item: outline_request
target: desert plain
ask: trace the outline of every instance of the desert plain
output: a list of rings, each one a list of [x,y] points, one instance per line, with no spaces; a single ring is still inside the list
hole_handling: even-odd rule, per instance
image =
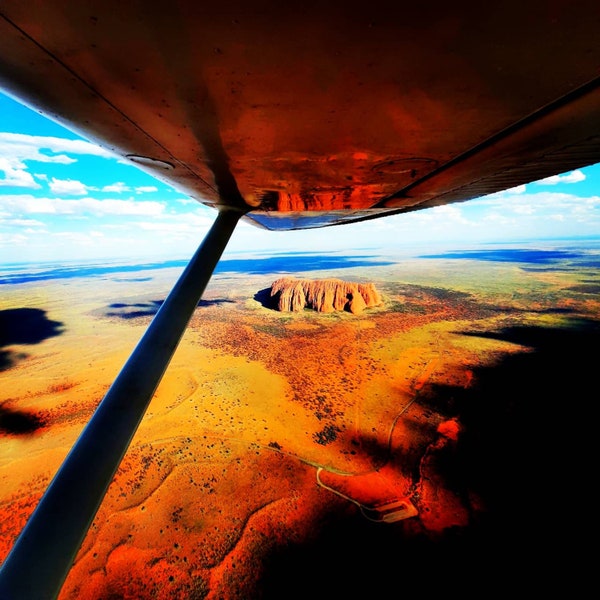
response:
[[[597,386],[595,354],[600,336],[600,246],[584,242],[558,245],[545,243],[411,253],[380,251],[280,256],[276,263],[260,256],[224,257],[198,307],[86,537],[60,595],[60,600],[173,599],[394,598],[414,593],[427,597],[450,593],[485,595],[484,590],[537,592],[564,576],[578,531],[573,525],[573,480],[590,426],[586,411]],[[43,492],[182,270],[167,263],[93,269],[40,267],[28,278],[17,268],[2,272],[0,289],[0,561],[5,557]],[[281,274],[307,278],[334,277],[353,282],[373,282],[383,302],[360,313],[279,312],[268,306],[267,289]]]

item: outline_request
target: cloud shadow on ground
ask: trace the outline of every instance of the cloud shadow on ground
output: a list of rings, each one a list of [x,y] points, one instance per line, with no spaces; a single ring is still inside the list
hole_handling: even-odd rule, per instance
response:
[[[0,405],[0,435],[31,435],[44,426],[44,420],[36,414],[26,411],[19,410],[11,408],[6,402]]]
[[[247,258],[222,258],[216,266],[214,273],[233,273],[256,274],[279,273],[296,273],[300,271],[339,269],[366,266],[382,266],[395,264],[391,261],[378,259],[369,255],[329,255],[325,253],[289,253]],[[168,268],[186,268],[188,260],[169,260],[161,262],[117,265],[112,264],[100,265],[92,265],[58,266],[35,272],[28,270],[15,270],[0,276],[0,285],[10,285],[60,279],[69,279],[81,277],[101,277]],[[143,281],[152,279],[148,277],[138,278],[129,277],[114,279],[122,282]]]
[[[591,257],[589,253],[570,250],[553,250],[523,249],[506,248],[502,249],[478,250],[451,251],[437,254],[420,255],[418,258],[439,259],[461,259],[476,260],[498,262],[518,262],[532,264],[552,264],[559,261],[574,260]],[[597,263],[593,263],[595,267]],[[589,261],[585,263],[587,265]]]
[[[48,319],[45,310],[34,308],[15,308],[11,309],[0,310],[0,371],[10,368],[16,361],[18,355],[11,351],[4,348],[16,344],[23,345],[30,345],[37,344],[51,337],[61,335],[64,330],[63,323]]]
[[[103,314],[106,317],[116,317],[127,320],[138,318],[151,317],[156,314],[164,302],[164,300],[151,300],[147,301],[130,303],[119,302],[111,303]],[[235,303],[235,300],[225,299],[201,299],[196,306],[201,307],[216,306],[222,304]]]

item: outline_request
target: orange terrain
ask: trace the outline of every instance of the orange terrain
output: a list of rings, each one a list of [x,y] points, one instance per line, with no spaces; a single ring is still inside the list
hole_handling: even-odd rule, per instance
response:
[[[267,276],[220,277],[211,283],[158,390],[88,534],[62,590],[60,599],[191,598],[375,597],[410,574],[420,579],[425,589],[441,591],[466,563],[493,577],[501,570],[488,553],[518,535],[528,548],[540,531],[534,517],[525,518],[520,508],[533,506],[543,495],[538,478],[530,469],[530,456],[539,454],[536,424],[548,431],[549,417],[520,398],[519,386],[528,398],[535,397],[521,373],[534,376],[539,366],[534,360],[528,331],[565,330],[565,323],[550,319],[541,299],[524,311],[517,299],[499,309],[486,295],[413,284],[394,284],[385,276],[377,282],[383,302],[360,313],[277,312],[261,304],[259,291],[271,283]],[[52,334],[38,344],[7,345],[9,364],[1,374],[3,398],[0,403],[0,558],[5,556],[51,478],[152,316],[168,275],[156,273],[154,282],[127,285],[114,278],[103,283],[101,294],[93,282],[78,280],[33,289],[15,285],[4,303],[44,311],[46,320],[56,323]],[[587,320],[598,306],[577,300],[578,318]],[[511,552],[522,577],[526,552],[517,546]],[[573,298],[558,301],[573,308]]]

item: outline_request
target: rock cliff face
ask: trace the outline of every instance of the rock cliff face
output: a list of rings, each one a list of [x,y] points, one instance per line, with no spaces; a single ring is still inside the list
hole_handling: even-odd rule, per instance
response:
[[[299,312],[305,308],[311,308],[319,312],[349,311],[354,314],[361,314],[365,308],[382,304],[381,296],[372,283],[363,284],[348,282],[337,279],[309,280],[292,278],[282,278],[275,281],[271,286],[271,297],[279,311]]]

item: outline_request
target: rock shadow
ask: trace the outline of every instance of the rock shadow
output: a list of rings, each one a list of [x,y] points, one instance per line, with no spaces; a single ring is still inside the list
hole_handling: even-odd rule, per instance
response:
[[[60,335],[65,331],[63,323],[48,319],[46,310],[34,308],[17,308],[0,310],[0,370],[5,370],[9,368],[16,362],[18,355],[4,348],[16,344],[32,345],[40,343],[48,338]]]
[[[277,306],[277,302],[275,297],[271,296],[271,288],[270,287],[259,290],[253,297],[253,299],[261,304],[265,308],[273,310],[278,310]]]
[[[562,327],[515,326],[495,331],[467,332],[463,334],[523,344],[524,351],[505,355],[492,365],[474,368],[474,385],[466,389],[448,384],[425,387],[418,398],[419,406],[460,422],[462,432],[455,442],[430,446],[426,454],[400,457],[404,472],[412,472],[415,479],[429,475],[434,489],[449,489],[470,510],[469,526],[425,531],[418,518],[387,524],[368,522],[352,504],[322,516],[310,540],[303,544],[286,543],[269,555],[261,583],[262,599],[289,597],[290,581],[296,598],[388,598],[390,590],[422,588],[427,596],[444,595],[455,585],[463,597],[480,597],[482,581],[492,582],[495,589],[508,593],[515,589],[548,591],[559,582],[572,585],[572,571],[567,567],[584,554],[578,542],[594,514],[580,504],[592,495],[594,443],[592,408],[596,388],[596,349],[600,341],[600,321],[589,319],[571,319]],[[334,560],[339,570],[330,570],[317,581],[305,574],[318,572]],[[585,475],[591,480],[586,492]],[[424,460],[429,470],[423,471]]]

